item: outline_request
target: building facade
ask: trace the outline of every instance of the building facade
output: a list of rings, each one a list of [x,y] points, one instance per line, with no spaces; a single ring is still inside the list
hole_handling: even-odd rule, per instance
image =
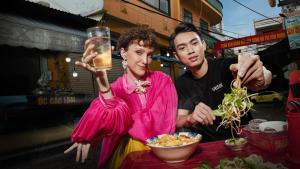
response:
[[[286,30],[288,37],[289,43],[289,47],[292,52],[295,53],[297,52],[298,59],[294,59],[294,62],[293,62],[289,64],[284,68],[288,71],[285,72],[285,76],[288,80],[289,74],[294,71],[300,69],[300,56],[298,52],[299,52],[300,48],[300,21],[299,23],[300,17],[300,1],[298,0],[279,0],[278,5],[282,9],[281,12],[283,12],[279,15],[281,15],[284,22],[284,26]],[[297,22],[292,25],[290,21],[292,21],[293,20],[298,20],[298,22]]]
[[[182,21],[186,22],[190,22],[199,27],[201,27],[203,34],[203,38],[211,50],[214,46],[216,40],[209,32],[213,26],[221,22],[222,18],[222,3],[217,0],[192,0],[188,1],[180,0],[130,0],[126,1],[112,0],[104,0],[105,20],[104,24],[110,27],[114,33],[121,33],[129,27],[140,25],[147,25],[155,31],[159,39],[160,48],[156,53],[156,55],[162,56],[160,60],[153,62],[153,68],[161,70],[170,75],[174,80],[184,71],[183,66],[169,59],[172,55],[169,49],[169,44],[168,39],[178,23]],[[162,68],[157,65],[164,65]]]
[[[91,18],[99,22],[98,24],[110,27],[112,34],[112,44],[115,45],[118,36],[127,29],[139,25],[143,25],[152,28],[156,33],[160,46],[155,55],[159,58],[153,61],[151,68],[155,70],[161,70],[170,75],[174,80],[179,76],[180,72],[184,71],[183,66],[178,64],[174,59],[169,49],[169,45],[168,38],[178,23],[182,21],[190,22],[201,28],[203,33],[202,38],[205,40],[209,47],[207,51],[212,55],[212,49],[214,48],[214,44],[217,39],[212,36],[210,32],[213,26],[219,24],[222,19],[222,3],[218,0],[191,0],[187,1],[181,0],[129,0],[125,1],[121,0],[105,0],[99,1],[92,0],[91,3],[99,3],[98,7],[93,8],[91,4],[86,2],[83,0],[74,0],[57,1],[43,0],[52,8]],[[108,73],[119,74],[113,70]],[[29,0],[35,2],[41,2],[37,0]],[[72,7],[67,5],[73,3]],[[122,62],[119,60],[115,60],[115,62]],[[116,56],[115,59],[122,59]],[[114,79],[110,79],[112,82]],[[82,10],[79,9],[81,6]]]
[[[267,19],[255,20],[253,24],[254,24],[254,29],[256,34],[260,34],[265,33],[272,32],[284,29],[283,21],[281,17],[279,16],[270,18]],[[256,45],[256,50],[259,51],[265,50],[268,47],[278,42],[276,42],[276,41],[274,42],[259,44]]]

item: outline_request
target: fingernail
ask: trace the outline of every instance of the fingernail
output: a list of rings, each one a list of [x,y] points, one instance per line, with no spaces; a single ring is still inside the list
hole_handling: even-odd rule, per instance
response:
[[[243,77],[244,75],[244,71],[239,71],[238,74],[238,76]]]

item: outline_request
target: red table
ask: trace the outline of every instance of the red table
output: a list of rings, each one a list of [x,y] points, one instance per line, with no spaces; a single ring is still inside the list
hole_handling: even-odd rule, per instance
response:
[[[191,169],[196,167],[200,167],[200,161],[209,161],[214,167],[218,163],[220,159],[227,157],[229,158],[238,156],[243,157],[247,156],[251,154],[257,154],[262,156],[266,160],[275,163],[281,163],[290,169],[300,169],[300,164],[294,164],[290,163],[287,159],[286,153],[276,154],[271,154],[253,146],[249,144],[241,151],[235,152],[230,150],[224,146],[224,141],[215,141],[217,142],[200,143],[195,153],[187,160],[183,162],[170,164],[163,161],[158,158],[150,151],[143,151],[130,153],[126,158],[123,163],[121,168],[124,169],[166,169],[164,168],[171,169]]]

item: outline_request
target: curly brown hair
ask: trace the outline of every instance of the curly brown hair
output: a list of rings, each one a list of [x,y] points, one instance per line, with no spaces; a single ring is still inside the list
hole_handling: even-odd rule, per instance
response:
[[[151,47],[155,49],[157,46],[157,42],[156,37],[151,29],[147,27],[134,27],[132,28],[131,28],[120,36],[118,40],[117,49],[119,49],[123,48],[126,50],[128,50],[128,46],[135,42],[139,43],[138,44],[142,41],[144,42],[144,46]]]

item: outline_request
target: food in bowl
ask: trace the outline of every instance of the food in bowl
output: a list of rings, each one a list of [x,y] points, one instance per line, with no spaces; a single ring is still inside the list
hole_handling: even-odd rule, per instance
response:
[[[225,145],[229,148],[234,151],[238,151],[243,149],[243,148],[247,143],[247,139],[245,138],[233,138],[225,140]]]
[[[173,163],[185,161],[187,159],[193,154],[196,149],[198,144],[202,137],[200,134],[198,134],[190,132],[178,132],[180,133],[168,134],[164,134],[153,137],[146,140],[146,145],[148,145],[151,149],[154,154],[159,158],[169,163]]]
[[[190,136],[185,135],[187,134],[182,134],[183,133],[179,134],[168,134],[162,135],[156,139],[155,139],[151,142],[148,143],[155,146],[161,146],[165,147],[170,146],[178,146],[199,141],[199,138]]]

